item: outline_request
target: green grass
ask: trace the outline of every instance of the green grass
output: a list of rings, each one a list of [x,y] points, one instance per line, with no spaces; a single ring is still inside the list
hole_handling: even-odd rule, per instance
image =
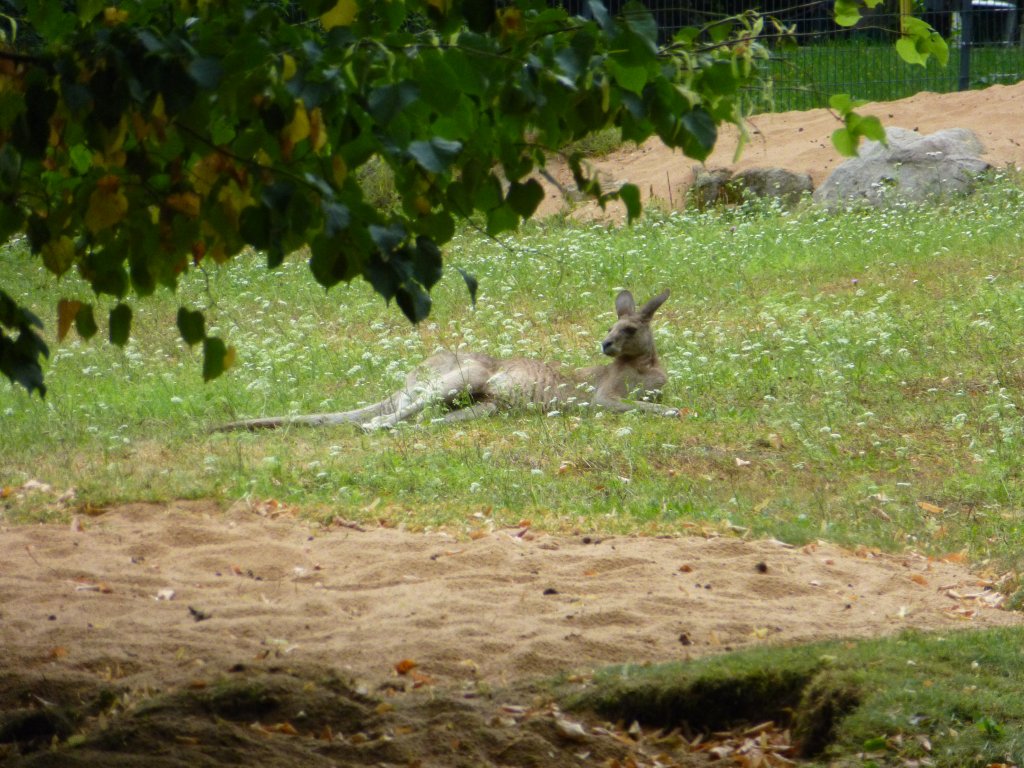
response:
[[[743,723],[771,720],[791,727],[795,741],[803,745],[807,765],[859,766],[920,765],[958,767],[1024,763],[1024,654],[1021,629],[929,635],[911,632],[892,638],[852,643],[836,642],[777,649],[759,649],[675,664],[619,667],[604,669],[583,685],[565,685],[562,694],[570,707],[595,710],[612,720],[670,728],[684,722],[696,733],[721,730]]]
[[[942,207],[831,215],[812,209],[789,213],[768,206],[721,214],[654,214],[632,229],[550,222],[497,244],[467,231],[449,249],[448,261],[479,276],[482,294],[473,310],[458,272],[450,269],[436,291],[432,318],[414,329],[361,283],[324,292],[297,256],[271,274],[256,255],[185,279],[179,298],[166,293],[135,305],[134,337],[128,348],[52,338],[46,401],[4,384],[0,390],[0,486],[9,489],[0,509],[7,520],[39,519],[68,513],[53,497],[72,487],[80,504],[175,498],[276,499],[314,515],[372,519],[413,527],[507,525],[526,519],[553,530],[670,531],[740,529],[797,543],[815,539],[942,555],[958,551],[1002,569],[1017,569],[1024,517],[1021,341],[1024,329],[1024,191],[1003,179],[966,201]],[[671,378],[665,400],[686,410],[680,420],[636,415],[519,413],[451,428],[425,423],[369,436],[347,427],[210,435],[209,428],[234,418],[351,408],[397,387],[409,366],[440,346],[555,359],[575,366],[600,362],[597,345],[613,318],[612,299],[618,287],[631,287],[642,301],[667,286],[674,292],[656,319],[656,339]],[[52,334],[57,296],[87,296],[75,278],[56,283],[18,245],[0,254],[5,289],[46,319]],[[237,347],[238,363],[225,378],[203,385],[197,355],[179,340],[173,323],[179,302],[207,309],[209,324]],[[49,483],[54,493],[10,493],[30,479]]]
[[[932,61],[925,67],[907,65],[899,56],[892,41],[871,41],[851,39],[823,44],[809,44],[779,49],[773,52],[769,78],[772,84],[765,93],[753,94],[751,108],[755,111],[803,110],[828,106],[830,95],[846,92],[855,98],[873,101],[888,101],[911,96],[922,91],[945,93],[959,90],[960,48],[951,42],[949,62],[943,67]],[[981,88],[996,84],[1014,84],[1024,78],[1024,54],[1019,46],[980,45],[972,48],[970,62],[970,87]]]

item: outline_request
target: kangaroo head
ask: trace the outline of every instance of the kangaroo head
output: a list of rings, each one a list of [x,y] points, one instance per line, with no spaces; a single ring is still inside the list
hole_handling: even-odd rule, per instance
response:
[[[616,298],[615,305],[618,317],[602,344],[603,353],[611,357],[635,358],[656,353],[650,326],[650,322],[655,312],[669,296],[669,289],[651,299],[638,310],[632,295],[627,289],[620,292]]]

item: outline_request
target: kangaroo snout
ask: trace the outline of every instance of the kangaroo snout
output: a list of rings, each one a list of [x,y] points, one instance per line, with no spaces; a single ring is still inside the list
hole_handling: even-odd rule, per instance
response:
[[[617,352],[616,346],[613,340],[609,338],[604,340],[601,344],[602,353],[609,356],[615,356]]]

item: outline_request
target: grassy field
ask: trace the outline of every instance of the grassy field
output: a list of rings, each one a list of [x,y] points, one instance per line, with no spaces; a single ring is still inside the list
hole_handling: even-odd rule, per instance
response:
[[[0,391],[0,486],[7,486],[6,518],[31,519],[53,513],[47,494],[11,494],[31,479],[76,492],[79,502],[100,505],[129,500],[209,497],[275,499],[318,515],[378,519],[414,527],[504,525],[527,519],[551,529],[655,531],[734,528],[798,543],[816,538],[899,550],[905,547],[1017,567],[1024,517],[1021,345],[1024,322],[1024,191],[999,180],[972,199],[947,207],[833,215],[810,209],[788,214],[768,207],[721,214],[655,214],[630,230],[553,221],[497,244],[467,230],[449,251],[449,262],[479,276],[482,293],[474,310],[454,268],[440,284],[431,321],[414,328],[361,283],[326,292],[315,285],[299,255],[271,274],[256,255],[188,278],[178,298],[166,293],[136,306],[133,341],[122,351],[103,342],[53,341],[46,401],[6,385]],[[656,337],[671,378],[665,401],[685,409],[680,420],[634,415],[525,412],[452,428],[423,423],[369,436],[349,428],[292,429],[254,434],[209,434],[211,426],[240,417],[345,409],[397,387],[410,364],[440,346],[555,359],[574,365],[598,363],[597,345],[613,318],[612,299],[618,287],[632,287],[641,300],[668,286],[674,293],[656,319]],[[6,289],[45,318],[52,334],[58,295],[87,297],[75,278],[56,283],[18,245],[0,254]],[[237,348],[238,364],[226,377],[204,386],[199,361],[178,338],[173,319],[179,304],[206,309],[210,323]]]

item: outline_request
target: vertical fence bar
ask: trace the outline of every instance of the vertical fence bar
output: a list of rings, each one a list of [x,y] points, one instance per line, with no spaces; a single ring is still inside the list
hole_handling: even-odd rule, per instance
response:
[[[970,88],[971,60],[971,49],[974,37],[973,0],[960,0],[960,38],[959,49],[960,53],[958,89],[962,91]]]

